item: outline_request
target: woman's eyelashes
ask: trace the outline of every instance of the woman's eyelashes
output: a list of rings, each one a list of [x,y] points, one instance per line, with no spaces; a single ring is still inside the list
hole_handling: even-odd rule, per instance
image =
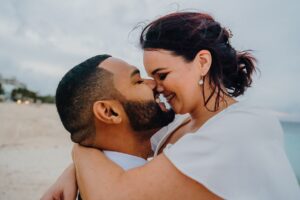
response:
[[[159,80],[164,80],[167,76],[168,73],[161,73],[157,75]]]

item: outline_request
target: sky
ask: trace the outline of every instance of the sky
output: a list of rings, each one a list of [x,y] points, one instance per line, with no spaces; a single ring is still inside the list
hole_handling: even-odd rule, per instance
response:
[[[300,2],[296,0],[288,0],[284,1],[276,0],[228,0],[224,1],[212,0],[183,0],[179,1],[163,0],[112,0],[108,1],[100,0],[0,0],[0,74],[6,78],[14,77],[26,84],[28,88],[37,92],[42,95],[55,94],[55,90],[59,81],[68,70],[86,59],[95,55],[106,53],[123,59],[141,69],[143,75],[147,75],[143,69],[142,52],[138,46],[138,39],[141,27],[152,20],[169,13],[183,10],[205,12],[210,14],[225,27],[230,28],[233,34],[232,45],[238,50],[246,50],[251,49],[258,60],[258,67],[260,71],[255,77],[253,86],[247,91],[243,98],[256,105],[270,109],[284,120],[300,121],[300,98],[298,77],[300,73],[300,39],[299,35],[300,27]]]

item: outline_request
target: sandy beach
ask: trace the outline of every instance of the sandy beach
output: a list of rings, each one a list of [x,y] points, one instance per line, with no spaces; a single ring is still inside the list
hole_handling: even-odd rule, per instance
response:
[[[41,105],[18,105],[14,103],[0,103],[0,175],[1,179],[0,184],[0,191],[1,199],[6,200],[17,200],[15,199],[30,200],[39,199],[41,196],[56,179],[71,161],[71,154],[72,142],[70,141],[69,134],[63,127],[56,111],[55,105],[49,105],[45,104]],[[288,134],[286,134],[287,143],[291,161],[293,161],[294,170],[299,173],[299,160],[297,156],[293,156],[298,150],[298,142],[295,147],[291,141],[296,142],[300,138],[291,138],[287,136],[298,136],[293,134],[294,130],[290,133],[286,130]]]
[[[20,199],[27,200],[39,199],[45,191],[56,179],[63,170],[71,161],[71,150],[72,144],[69,138],[69,133],[65,131],[60,121],[54,105],[19,105],[12,103],[0,103],[0,175],[1,179],[0,184],[0,191],[1,199],[12,200]]]

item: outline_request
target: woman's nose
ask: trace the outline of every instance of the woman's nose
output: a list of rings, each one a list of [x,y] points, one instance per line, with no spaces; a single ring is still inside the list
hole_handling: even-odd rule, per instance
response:
[[[156,87],[156,91],[160,93],[162,93],[164,91],[163,87],[159,84],[157,84]]]
[[[153,90],[155,87],[156,89],[156,82],[154,80],[150,79],[144,79],[144,83],[145,83]]]

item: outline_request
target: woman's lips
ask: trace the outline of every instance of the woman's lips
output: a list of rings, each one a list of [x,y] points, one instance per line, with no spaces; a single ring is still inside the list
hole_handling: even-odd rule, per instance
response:
[[[175,95],[176,94],[172,93],[168,95],[165,95],[165,97],[169,104],[171,101],[175,96]]]

